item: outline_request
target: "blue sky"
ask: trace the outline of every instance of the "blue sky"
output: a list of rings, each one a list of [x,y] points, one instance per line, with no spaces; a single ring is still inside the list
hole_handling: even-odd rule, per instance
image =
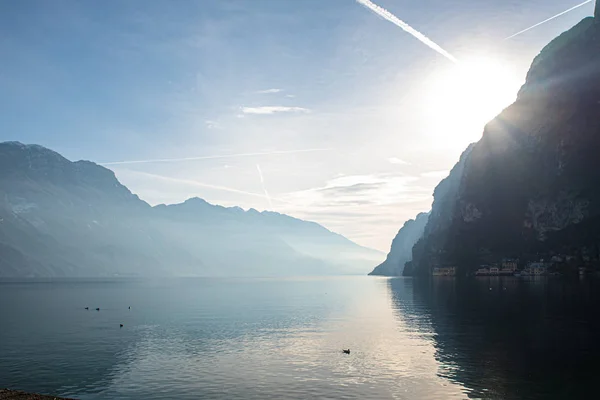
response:
[[[454,78],[451,62],[389,22],[351,0],[129,1],[19,1],[0,1],[0,139],[43,144],[73,160],[87,159],[100,163],[125,161],[211,157],[205,159],[108,165],[127,186],[151,204],[180,202],[195,195],[214,203],[275,210],[318,222],[364,245],[386,250],[403,221],[430,207],[433,188],[456,161],[463,148],[480,136],[484,122],[512,100],[533,58],[548,41],[593,12],[593,2],[510,40],[504,38],[577,4],[579,1],[383,0],[375,2],[419,30],[460,60],[481,59],[504,74],[495,87],[486,87],[493,77],[478,83]],[[478,109],[482,96],[489,109]]]

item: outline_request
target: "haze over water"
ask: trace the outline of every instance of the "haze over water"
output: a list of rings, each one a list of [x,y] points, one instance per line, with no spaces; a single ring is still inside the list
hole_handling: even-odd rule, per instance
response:
[[[266,279],[232,279],[112,280],[10,283],[0,283],[0,387],[8,386],[12,388],[87,399],[106,398],[138,399],[191,398],[347,398],[416,399],[481,398],[502,399],[582,398],[593,389],[598,368],[600,325],[596,317],[600,301],[595,280],[566,282],[557,280],[470,280],[440,279],[429,281],[350,277],[342,278]],[[351,348],[350,356],[342,354],[341,348]]]

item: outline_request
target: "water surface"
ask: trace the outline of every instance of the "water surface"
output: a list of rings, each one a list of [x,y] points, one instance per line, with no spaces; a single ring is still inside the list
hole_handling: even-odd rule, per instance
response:
[[[408,279],[383,279],[368,277],[344,277],[340,278],[107,280],[0,283],[0,386],[80,398],[163,399],[225,398],[230,399],[332,398],[431,399],[475,398],[506,399],[587,398],[592,391],[600,357],[598,310],[600,302],[595,281],[526,280],[488,278],[467,280],[445,278],[423,281]],[[344,356],[340,349],[349,347],[353,353]]]

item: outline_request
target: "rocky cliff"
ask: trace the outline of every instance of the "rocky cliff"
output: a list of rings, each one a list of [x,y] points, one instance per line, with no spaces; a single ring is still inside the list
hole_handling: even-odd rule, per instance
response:
[[[57,153],[41,146],[7,142],[0,144],[0,277],[108,276],[187,275],[221,276],[345,274],[362,274],[372,265],[383,258],[379,252],[359,246],[317,224],[276,213],[216,206],[197,198],[175,205],[163,205],[152,207],[140,199],[119,182],[112,171],[88,161],[71,162]]]
[[[462,154],[457,164],[453,167],[448,176],[439,183],[434,191],[434,199],[428,220],[422,235],[417,241],[412,249],[412,261],[408,262],[403,272],[403,275],[413,275],[419,271],[428,271],[427,265],[434,263],[438,264],[442,262],[445,247],[449,247],[453,246],[452,239],[448,232],[455,218],[455,208],[454,206],[459,199],[461,184],[463,180],[465,168],[475,144],[471,144]]]
[[[434,265],[456,265],[463,273],[475,268],[479,263],[493,261],[505,256],[523,257],[556,252],[595,255],[600,241],[600,121],[600,23],[592,17],[585,19],[547,45],[534,60],[516,101],[486,126],[481,140],[467,150],[449,177],[436,188],[434,207],[423,237],[414,247],[411,273],[428,273]],[[451,191],[441,189],[450,184]]]
[[[406,262],[411,261],[412,257],[412,249],[415,244],[422,236],[429,217],[429,213],[419,213],[415,219],[408,220],[399,231],[393,240],[390,251],[387,256],[385,261],[376,267],[369,275],[384,276],[402,276]]]

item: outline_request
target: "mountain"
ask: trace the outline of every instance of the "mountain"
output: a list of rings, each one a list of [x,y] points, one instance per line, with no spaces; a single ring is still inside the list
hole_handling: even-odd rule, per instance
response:
[[[16,142],[0,143],[0,277],[111,276],[183,275],[228,276],[342,274],[364,273],[370,265],[382,258],[381,253],[360,246],[320,225],[272,212],[245,211],[238,207],[227,208],[210,204],[199,198],[190,199],[181,204],[151,206],[140,199],[119,182],[112,171],[88,161],[72,162],[53,151],[38,145],[26,145]]]
[[[376,267],[369,275],[390,276],[402,276],[406,262],[411,261],[412,257],[412,249],[414,245],[423,235],[425,227],[429,218],[429,213],[419,213],[416,218],[406,221],[393,240],[390,251],[387,256],[385,261]]]
[[[467,150],[448,178],[439,184],[434,195],[434,206],[423,237],[414,247],[411,269],[406,274],[427,274],[434,265],[456,265],[461,273],[471,272],[481,263],[495,262],[504,257],[518,257],[525,261],[561,254],[597,260],[600,246],[600,130],[600,9],[597,5],[595,17],[587,18],[549,43],[534,60],[516,100],[485,127],[482,139]]]
[[[428,271],[430,266],[443,264],[444,247],[459,246],[459,244],[452,242],[453,237],[447,233],[455,218],[454,209],[455,205],[459,199],[459,192],[464,174],[465,167],[475,146],[474,143],[467,147],[460,157],[458,162],[452,169],[447,177],[440,182],[436,187],[433,195],[434,199],[428,220],[423,231],[423,235],[417,240],[412,249],[412,258],[411,262],[407,264],[402,275],[412,275],[417,271]]]

